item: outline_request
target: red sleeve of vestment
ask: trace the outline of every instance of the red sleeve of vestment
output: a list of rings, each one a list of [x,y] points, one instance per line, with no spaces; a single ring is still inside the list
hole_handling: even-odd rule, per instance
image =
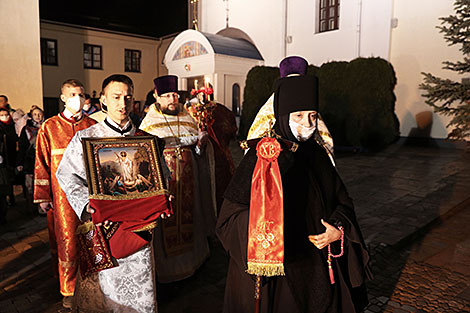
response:
[[[51,159],[51,150],[49,140],[44,129],[44,125],[38,131],[36,146],[35,166],[34,175],[34,203],[48,202],[52,201],[51,194],[51,171],[50,167]]]

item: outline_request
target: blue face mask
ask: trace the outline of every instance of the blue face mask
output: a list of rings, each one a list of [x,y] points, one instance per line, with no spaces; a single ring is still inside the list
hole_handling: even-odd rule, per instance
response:
[[[294,121],[290,120],[289,119],[289,123],[290,129],[293,135],[300,141],[305,141],[309,139],[313,134],[314,133],[316,128],[315,125],[311,127],[306,127]]]

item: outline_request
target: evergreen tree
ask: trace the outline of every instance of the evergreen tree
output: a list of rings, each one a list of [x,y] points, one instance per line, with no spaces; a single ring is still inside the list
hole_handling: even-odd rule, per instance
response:
[[[470,136],[470,82],[466,82],[469,78],[464,79],[462,83],[440,78],[428,73],[422,73],[424,76],[424,81],[419,87],[427,93],[422,95],[428,100],[424,101],[433,108],[435,112],[447,116],[453,116],[447,127],[452,129],[448,136],[449,139],[469,140]],[[443,69],[447,69],[462,74],[466,74],[470,73],[470,0],[456,0],[454,4],[455,15],[439,18],[441,21],[441,26],[436,26],[444,36],[445,40],[449,42],[449,46],[458,44],[461,45],[460,51],[464,54],[463,61],[452,62],[448,61],[443,62]]]

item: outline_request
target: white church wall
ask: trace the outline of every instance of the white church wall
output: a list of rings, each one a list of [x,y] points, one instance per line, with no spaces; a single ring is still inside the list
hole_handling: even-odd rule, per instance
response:
[[[246,76],[251,68],[258,65],[263,65],[262,61],[255,60],[224,55],[216,55],[215,64],[216,71],[219,75],[218,90],[215,100],[221,102],[230,109],[232,109],[232,87],[235,83],[239,85],[240,89],[240,99],[243,99]],[[223,93],[219,88],[223,86]]]
[[[397,84],[395,92],[397,98],[396,113],[400,121],[400,131],[402,136],[408,136],[412,128],[417,126],[415,118],[416,113],[433,110],[424,102],[425,98],[421,96],[422,92],[418,86],[423,80],[422,72],[429,72],[437,76],[454,80],[460,80],[461,76],[451,71],[442,69],[442,61],[449,60],[455,61],[463,59],[458,46],[448,46],[442,35],[436,27],[440,22],[439,17],[444,17],[454,13],[453,8],[453,0],[437,1],[430,2],[425,0],[417,0],[413,1],[395,1],[394,14],[398,21],[397,27],[393,29],[391,43],[391,62],[395,69],[397,77]],[[437,138],[446,138],[449,131],[445,128],[450,119],[433,113],[433,123],[430,137]]]
[[[320,33],[315,29],[318,22],[318,1],[301,1],[301,5],[298,1],[288,1],[289,5],[288,10],[288,27],[287,35],[291,37],[292,42],[287,44],[287,55],[299,55],[307,59],[309,63],[318,66],[328,61],[347,60],[354,58],[356,55],[356,15],[357,5],[354,4],[355,1],[342,1],[340,7],[339,29]],[[342,12],[348,12],[347,14]]]
[[[393,9],[393,0],[362,0],[361,9],[361,35],[359,40],[360,44],[360,51],[356,54],[362,57],[380,57],[389,61],[390,55],[390,44],[392,27]]]
[[[462,60],[462,55],[456,46],[449,47],[436,26],[440,24],[438,18],[453,14],[453,0],[432,1],[422,0],[411,1],[385,0],[364,0],[340,1],[340,29],[322,33],[315,33],[316,14],[315,10],[319,0],[259,0],[255,1],[243,0],[229,1],[229,22],[231,27],[236,27],[247,33],[253,40],[265,60],[265,65],[278,66],[280,60],[287,55],[301,55],[311,63],[318,66],[329,61],[349,61],[359,56],[366,57],[381,57],[391,62],[395,69],[398,81],[395,90],[397,99],[395,111],[400,122],[400,134],[406,137],[416,125],[415,115],[424,111],[432,111],[425,103],[419,85],[422,81],[421,72],[430,72],[441,77],[460,80],[462,76],[442,69],[442,60]],[[216,33],[225,27],[226,1],[201,1],[201,31]],[[432,138],[445,138],[448,133],[446,126],[450,119],[433,113]],[[292,42],[284,45],[283,39],[285,35],[291,36]],[[287,3],[287,21],[284,13]],[[360,20],[360,35],[358,26]]]
[[[209,73],[213,73],[215,68],[214,63],[214,54],[210,53],[210,54],[203,55],[195,57],[190,57],[169,62],[165,63],[168,69],[168,73],[183,78],[187,78],[200,76]],[[192,88],[192,86],[188,86],[188,88]]]
[[[256,46],[265,60],[267,65],[277,65],[284,55],[283,40],[284,29],[283,16],[284,0],[258,0],[254,1],[244,0],[228,0],[229,14],[229,26],[241,29],[255,42]],[[216,34],[215,33],[226,27],[226,2],[221,0],[219,1],[200,1],[200,31]]]
[[[340,30],[318,33],[317,29],[319,0],[278,0],[274,1],[266,0],[251,1],[247,0],[229,1],[229,26],[241,29],[251,37],[265,60],[265,64],[271,66],[277,66],[284,57],[290,55],[300,55],[307,59],[311,64],[320,65],[328,61],[343,60],[349,61],[359,56],[378,56],[389,59],[390,27],[392,12],[392,0],[366,0],[342,1],[340,5]],[[201,1],[201,31],[215,33],[219,31],[225,27],[226,10],[226,1]],[[286,36],[290,39],[291,43],[283,43]],[[358,22],[362,25],[358,34]]]

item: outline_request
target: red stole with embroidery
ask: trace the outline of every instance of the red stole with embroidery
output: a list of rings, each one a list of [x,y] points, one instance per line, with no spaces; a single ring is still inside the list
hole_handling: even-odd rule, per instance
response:
[[[282,149],[279,143],[275,138],[265,137],[256,145],[258,159],[252,177],[248,238],[248,248],[247,252],[248,260],[248,266],[247,273],[262,276],[272,276],[285,275],[283,262],[284,258],[284,238],[283,193],[281,177],[277,159]]]

